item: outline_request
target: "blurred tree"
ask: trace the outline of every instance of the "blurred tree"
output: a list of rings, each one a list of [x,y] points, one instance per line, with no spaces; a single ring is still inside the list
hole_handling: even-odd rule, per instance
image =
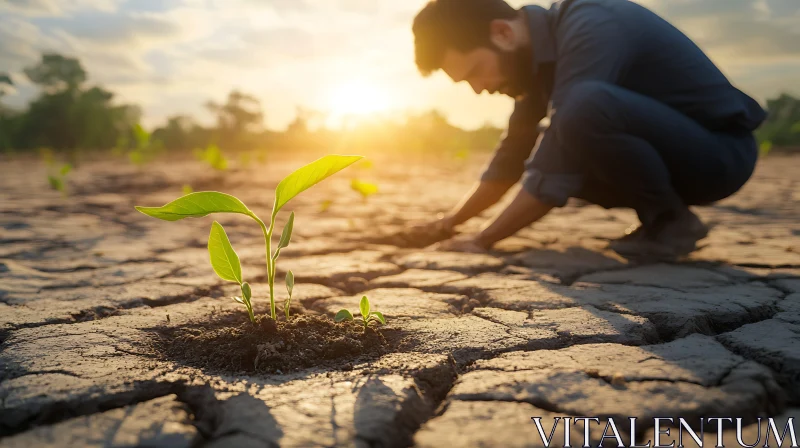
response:
[[[60,150],[69,149],[106,149],[114,146],[122,134],[128,132],[138,122],[140,115],[136,107],[113,104],[114,93],[97,86],[84,88],[87,75],[79,60],[52,53],[43,54],[39,63],[23,70],[27,77],[42,90],[42,94],[30,103],[26,112],[17,117],[12,139],[14,146],[23,149],[42,147],[49,147]]]
[[[758,140],[764,144],[768,144],[769,147],[800,147],[800,99],[787,94],[783,94],[778,97],[767,101],[768,118],[757,132]]]
[[[189,116],[178,115],[169,117],[166,125],[153,131],[152,136],[155,139],[162,142],[166,150],[183,150],[200,146],[205,146],[206,142],[198,141],[197,135],[199,130],[193,120]]]
[[[225,149],[246,149],[254,143],[253,135],[262,129],[263,117],[260,101],[254,96],[234,90],[229,93],[226,104],[218,104],[210,100],[205,106],[217,116],[217,126],[218,144]]]
[[[34,83],[40,86],[47,91],[75,91],[87,80],[87,74],[79,60],[52,53],[44,53],[39,64],[24,70],[27,77]]]

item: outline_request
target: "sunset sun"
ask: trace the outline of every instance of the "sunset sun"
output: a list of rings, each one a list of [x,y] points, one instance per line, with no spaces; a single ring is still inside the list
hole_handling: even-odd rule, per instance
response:
[[[368,82],[352,82],[340,85],[332,90],[329,101],[329,108],[333,115],[340,118],[348,116],[361,116],[378,112],[386,111],[391,106],[389,98],[386,91]]]

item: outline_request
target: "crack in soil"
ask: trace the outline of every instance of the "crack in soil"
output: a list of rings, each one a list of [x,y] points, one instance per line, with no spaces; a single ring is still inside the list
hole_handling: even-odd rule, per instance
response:
[[[80,396],[66,400],[47,403],[33,415],[27,416],[20,421],[15,421],[11,426],[5,421],[0,420],[0,438],[7,437],[24,432],[36,426],[55,424],[72,418],[89,415],[144,402],[172,394],[180,395],[184,387],[182,382],[145,381],[139,383],[131,390],[114,394],[88,397]]]

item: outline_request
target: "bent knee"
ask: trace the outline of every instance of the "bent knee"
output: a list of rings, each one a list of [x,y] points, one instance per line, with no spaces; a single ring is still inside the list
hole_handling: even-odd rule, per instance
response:
[[[609,128],[613,103],[614,91],[617,87],[610,84],[598,81],[583,81],[572,86],[557,106],[551,126],[555,128],[557,138],[563,144],[579,143],[585,138]]]

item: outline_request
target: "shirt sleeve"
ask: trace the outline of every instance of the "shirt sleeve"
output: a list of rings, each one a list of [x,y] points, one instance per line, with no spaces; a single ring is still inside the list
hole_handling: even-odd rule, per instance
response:
[[[481,181],[510,181],[515,182],[520,179],[525,169],[525,161],[529,158],[539,136],[538,123],[546,116],[546,106],[532,92],[516,102],[513,112],[510,117],[508,127],[490,162],[485,169],[481,177]]]
[[[566,13],[556,31],[558,60],[553,89],[550,99],[552,111],[551,122],[557,127],[559,109],[564,107],[572,87],[583,82],[590,81],[619,84],[624,76],[630,62],[633,58],[630,40],[636,38],[625,31],[619,18],[604,6],[590,1],[575,3]],[[534,157],[527,163],[522,187],[541,201],[557,206],[562,206],[582,189],[584,182],[583,175],[573,161],[568,159],[551,131],[546,131],[538,146]]]

